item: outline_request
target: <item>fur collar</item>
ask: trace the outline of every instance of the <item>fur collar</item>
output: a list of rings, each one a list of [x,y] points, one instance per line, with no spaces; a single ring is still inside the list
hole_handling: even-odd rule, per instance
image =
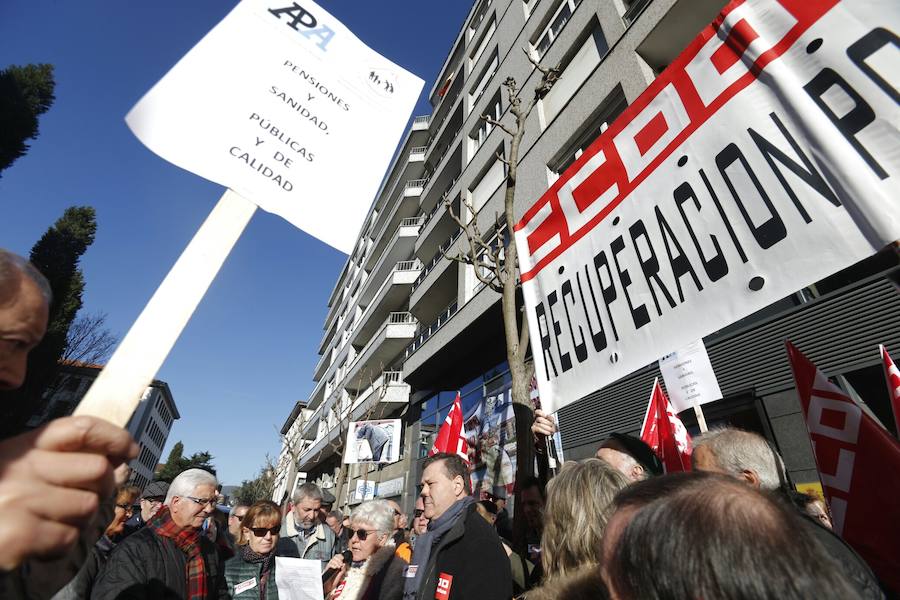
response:
[[[387,544],[378,550],[359,567],[350,567],[344,579],[344,587],[338,599],[342,600],[356,600],[364,594],[372,578],[382,570],[394,555],[396,548],[393,540],[388,540]]]

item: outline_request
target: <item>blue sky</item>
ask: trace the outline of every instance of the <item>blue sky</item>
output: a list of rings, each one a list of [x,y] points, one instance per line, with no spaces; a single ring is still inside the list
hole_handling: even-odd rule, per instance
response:
[[[98,212],[97,240],[81,260],[87,284],[84,310],[107,312],[110,329],[123,335],[224,190],[220,186],[171,165],[141,146],[122,120],[133,104],[187,51],[237,3],[233,0],[160,0],[147,4],[91,0],[75,2],[4,0],[0,4],[0,66],[46,62],[56,66],[56,102],[40,121],[40,134],[28,153],[0,177],[0,246],[24,254],[69,205],[92,205]],[[180,438],[187,452],[210,450],[222,482],[233,485],[255,474],[267,453],[278,456],[277,430],[296,400],[308,397],[330,291],[347,257],[269,213],[258,211],[157,376],[169,383],[182,417],[174,426],[164,453]],[[431,113],[426,96],[471,5],[469,1],[417,2],[410,0],[318,2],[366,43],[427,82],[414,115]]]

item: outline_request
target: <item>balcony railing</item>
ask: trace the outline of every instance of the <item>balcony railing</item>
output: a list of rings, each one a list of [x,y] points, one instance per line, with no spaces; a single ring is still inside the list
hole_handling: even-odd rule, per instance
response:
[[[444,325],[458,310],[458,303],[455,301],[440,314],[434,322],[421,330],[413,341],[406,349],[404,355],[404,360],[406,360]]]
[[[409,180],[404,184],[404,189],[424,188],[428,181],[427,177],[422,179]]]
[[[414,323],[415,319],[413,315],[409,312],[393,312],[389,314],[388,324],[405,324]]]
[[[411,291],[414,291],[422,282],[427,276],[430,271],[444,258],[443,254],[448,250],[460,235],[462,231],[461,229],[457,229],[439,248],[438,250],[429,262],[425,265],[423,267],[416,279],[413,283]]]
[[[423,124],[427,126],[430,122],[430,115],[421,115],[423,116],[418,116],[414,118],[413,124],[416,125]]]
[[[395,266],[395,271],[416,271],[420,268],[419,264],[417,260],[411,260],[409,261],[402,261],[398,262]]]
[[[410,148],[410,159],[417,155],[423,157],[427,150],[427,146],[419,146]]]
[[[421,216],[415,216],[402,219],[398,225],[398,229],[404,227],[417,227],[422,225],[423,217]]]
[[[652,0],[631,0],[631,2],[627,2],[628,6],[623,16],[623,20],[627,26],[631,24],[649,3]]]

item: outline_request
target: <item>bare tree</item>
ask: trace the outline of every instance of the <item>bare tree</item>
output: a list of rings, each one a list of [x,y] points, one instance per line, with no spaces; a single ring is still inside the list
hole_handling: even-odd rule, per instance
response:
[[[117,337],[105,326],[107,314],[100,312],[78,315],[69,328],[66,338],[66,344],[61,358],[62,362],[76,362],[92,364],[102,364],[106,362],[118,341]]]
[[[535,456],[530,430],[533,420],[533,410],[530,397],[531,382],[534,372],[533,362],[525,360],[529,341],[529,328],[524,313],[517,309],[517,292],[520,286],[516,240],[511,230],[516,221],[514,210],[520,146],[526,130],[527,119],[539,101],[545,97],[559,78],[559,67],[543,67],[525,50],[526,57],[541,75],[529,98],[522,99],[522,91],[514,78],[508,76],[503,83],[507,93],[510,114],[515,118],[512,126],[488,115],[482,115],[480,119],[506,133],[510,137],[508,159],[498,152],[496,158],[506,165],[504,205],[503,216],[496,214],[492,230],[483,233],[478,223],[478,216],[470,200],[464,197],[462,201],[467,213],[455,212],[452,205],[453,199],[448,196],[444,201],[450,215],[464,233],[467,241],[467,248],[455,256],[444,253],[445,258],[471,266],[478,281],[500,294],[507,357],[511,378],[511,394],[515,418],[517,445],[517,460],[516,479],[519,483],[531,475]],[[517,531],[523,529],[520,511],[516,511]]]

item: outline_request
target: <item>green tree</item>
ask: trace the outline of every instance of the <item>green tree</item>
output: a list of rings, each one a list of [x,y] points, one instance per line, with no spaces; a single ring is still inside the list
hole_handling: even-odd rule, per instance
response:
[[[23,66],[12,66],[0,71],[0,174],[17,159],[25,154],[29,148],[27,141],[35,138],[38,134],[38,117],[49,109],[55,99],[54,95],[55,83],[53,76],[53,66],[48,64],[32,64]]]
[[[178,441],[173,447],[169,454],[166,462],[157,475],[155,479],[171,482],[177,475],[186,470],[192,468],[198,468],[206,470],[215,475],[216,471],[212,462],[214,457],[207,451],[197,452],[188,457],[184,457],[184,447],[182,442]]]
[[[271,500],[274,487],[274,475],[275,467],[270,457],[266,456],[264,465],[260,470],[256,478],[252,480],[244,480],[239,488],[234,492],[232,496],[239,504],[250,505],[260,500]]]
[[[42,341],[29,355],[26,380],[21,388],[9,394],[2,402],[6,417],[0,425],[6,434],[21,430],[37,408],[44,392],[57,376],[58,363],[66,347],[69,329],[82,305],[82,294],[84,290],[84,279],[79,263],[81,257],[94,240],[96,229],[96,216],[93,207],[69,207],[63,215],[41,238],[31,250],[30,260],[49,281],[53,296],[50,308],[47,332]]]

